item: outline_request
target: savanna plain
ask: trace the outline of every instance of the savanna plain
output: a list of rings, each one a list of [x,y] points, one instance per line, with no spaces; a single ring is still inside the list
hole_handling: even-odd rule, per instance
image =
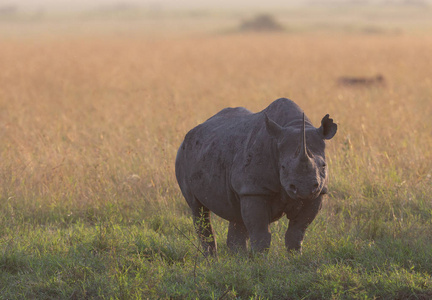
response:
[[[432,27],[374,31],[298,28],[276,33],[242,33],[228,30],[214,31],[215,24],[196,32],[155,34],[147,27],[124,26],[116,31],[112,21],[104,31],[99,23],[87,23],[89,31],[66,27],[49,31],[50,26],[7,21],[2,23],[0,46],[0,299],[390,299],[431,299],[432,293]],[[287,97],[299,103],[316,127],[327,112],[338,124],[338,133],[327,145],[327,161],[330,175],[329,192],[321,211],[306,233],[302,254],[287,254],[284,245],[284,234],[289,221],[284,218],[271,225],[272,243],[269,254],[243,255],[231,253],[226,247],[227,222],[213,215],[219,251],[218,260],[201,255],[189,210],[175,181],[174,166],[176,152],[186,132],[223,108],[241,106],[257,113],[278,97]],[[372,76],[383,74],[386,83],[361,86],[344,86],[337,83],[339,76]],[[4,27],[13,25],[15,29],[8,31]]]

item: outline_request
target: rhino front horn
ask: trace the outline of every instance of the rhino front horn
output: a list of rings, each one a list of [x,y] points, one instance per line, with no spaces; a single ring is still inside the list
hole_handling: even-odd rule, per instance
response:
[[[305,115],[303,112],[303,118],[301,134],[301,143],[300,156],[300,160],[308,161],[309,160],[309,156],[307,152],[306,138],[305,127]]]

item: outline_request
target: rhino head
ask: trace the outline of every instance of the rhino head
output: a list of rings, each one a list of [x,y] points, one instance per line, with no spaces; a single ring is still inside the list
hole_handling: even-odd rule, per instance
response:
[[[267,132],[277,141],[279,174],[281,184],[289,196],[294,199],[305,201],[317,198],[321,194],[327,193],[327,166],[325,160],[325,140],[331,139],[336,133],[337,129],[337,125],[330,119],[328,114],[321,120],[321,127],[317,128],[310,126],[306,127],[305,117],[303,113],[303,120],[302,124],[296,128],[292,126],[282,127],[270,119],[266,114],[265,119]]]

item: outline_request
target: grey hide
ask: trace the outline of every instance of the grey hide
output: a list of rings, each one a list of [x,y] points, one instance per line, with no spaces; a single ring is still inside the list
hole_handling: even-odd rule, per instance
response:
[[[334,137],[338,127],[327,114],[322,120],[320,128],[315,128],[299,106],[289,99],[282,98],[273,102],[261,112],[253,113],[244,108],[226,108],[188,132],[178,151],[175,166],[176,177],[182,193],[191,209],[195,226],[206,255],[216,255],[217,247],[210,219],[210,211],[229,221],[227,244],[231,250],[246,250],[248,238],[253,251],[262,251],[270,248],[271,238],[269,224],[286,215],[289,220],[289,224],[285,237],[285,243],[288,250],[300,250],[307,226],[313,221],[321,207],[323,195],[327,193],[327,166],[325,162],[325,140]]]

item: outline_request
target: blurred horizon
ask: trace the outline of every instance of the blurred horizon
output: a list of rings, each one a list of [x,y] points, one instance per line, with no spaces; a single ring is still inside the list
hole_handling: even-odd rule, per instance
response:
[[[28,34],[49,33],[71,33],[76,34],[96,32],[139,33],[147,33],[154,35],[169,33],[229,33],[242,31],[244,23],[264,15],[284,32],[330,32],[373,34],[398,34],[409,32],[429,33],[432,29],[432,0],[295,0],[291,1],[275,0],[262,1],[258,0],[239,0],[234,2],[230,0],[211,1],[185,0],[180,2],[175,0],[94,0],[90,2],[83,0],[0,0],[0,33],[4,36],[24,36]]]

